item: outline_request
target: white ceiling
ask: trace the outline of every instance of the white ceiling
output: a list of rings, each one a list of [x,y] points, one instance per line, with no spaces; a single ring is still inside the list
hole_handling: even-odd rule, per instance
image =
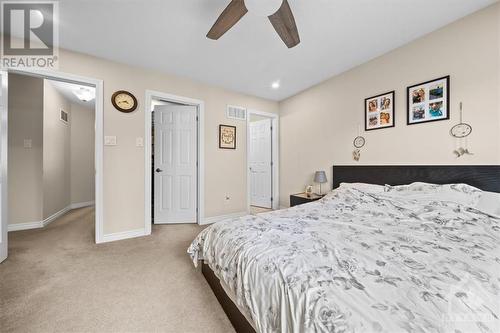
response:
[[[78,90],[81,88],[95,90],[95,88],[76,84],[59,81],[51,80],[47,80],[53,85],[55,89],[61,93],[66,99],[72,103],[81,105],[82,106],[93,110],[95,105],[95,99],[88,101],[82,101],[76,97],[76,95],[72,92]]]
[[[60,5],[60,46],[69,49],[129,64],[141,66],[186,77],[241,92],[274,100],[281,100],[324,80],[392,50],[464,16],[496,2],[495,0],[288,0],[294,13],[302,42],[296,48],[288,49],[279,38],[267,19],[249,13],[232,29],[218,41],[208,40],[205,35],[230,0],[61,0]],[[279,79],[282,87],[276,90],[271,89],[271,83]]]

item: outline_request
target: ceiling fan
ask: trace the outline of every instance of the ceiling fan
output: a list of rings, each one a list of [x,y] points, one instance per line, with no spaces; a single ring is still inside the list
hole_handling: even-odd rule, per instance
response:
[[[288,48],[292,48],[300,43],[300,40],[295,20],[287,0],[232,0],[219,17],[208,33],[207,37],[214,40],[218,39],[234,26],[249,10],[253,13],[263,16],[267,16],[276,31]]]

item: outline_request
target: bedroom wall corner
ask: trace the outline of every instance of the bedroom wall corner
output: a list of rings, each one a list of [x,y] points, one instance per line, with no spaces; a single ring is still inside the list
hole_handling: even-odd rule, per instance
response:
[[[71,104],[53,85],[49,80],[44,79],[43,118],[43,219],[47,218],[69,206],[70,202],[70,125],[60,120],[60,111],[61,109],[69,113],[69,118],[71,122]]]
[[[70,132],[70,191],[71,205],[78,205],[95,201],[95,163],[94,165],[95,155],[95,108],[86,107],[72,102],[71,107]]]

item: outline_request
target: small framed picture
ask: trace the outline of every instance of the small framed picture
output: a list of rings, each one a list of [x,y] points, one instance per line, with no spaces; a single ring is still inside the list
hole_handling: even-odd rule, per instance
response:
[[[407,124],[410,125],[421,123],[450,119],[449,101],[450,97],[449,91],[450,87],[450,76],[446,76],[441,78],[426,82],[411,86],[407,88],[407,102],[408,106],[407,113]]]
[[[222,149],[236,149],[236,128],[235,126],[225,125],[219,125],[219,148]]]
[[[395,109],[394,105],[395,101],[395,92],[394,91],[375,96],[365,99],[365,130],[367,131],[385,128],[394,127],[395,125]]]

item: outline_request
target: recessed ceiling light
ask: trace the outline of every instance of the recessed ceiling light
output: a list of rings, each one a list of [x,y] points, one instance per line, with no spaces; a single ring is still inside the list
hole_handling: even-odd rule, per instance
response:
[[[274,82],[273,82],[271,86],[273,89],[277,89],[280,88],[280,81],[276,81]]]

